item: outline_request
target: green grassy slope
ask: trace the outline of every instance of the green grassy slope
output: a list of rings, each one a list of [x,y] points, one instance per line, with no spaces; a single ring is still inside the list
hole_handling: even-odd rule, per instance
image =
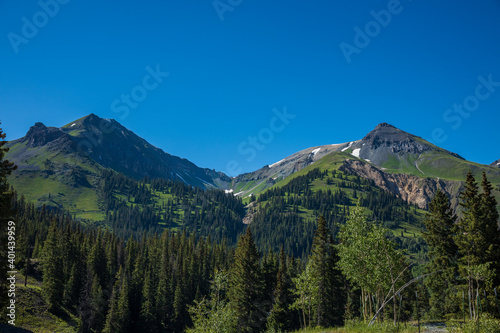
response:
[[[60,151],[52,150],[48,147],[27,148],[25,142],[19,142],[11,147],[5,158],[21,161],[21,165],[8,178],[8,182],[19,194],[24,196],[28,201],[33,202],[38,206],[46,205],[65,209],[77,218],[95,220],[102,220],[104,217],[98,203],[97,194],[94,185],[102,168],[97,164],[89,159],[85,159],[75,154],[64,154]]]

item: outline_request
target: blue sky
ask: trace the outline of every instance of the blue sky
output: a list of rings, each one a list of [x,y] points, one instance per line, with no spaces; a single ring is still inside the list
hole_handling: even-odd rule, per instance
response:
[[[93,1],[61,0],[24,1],[0,0],[0,119],[8,140],[22,137],[37,120],[49,126],[61,126],[90,113],[117,120],[140,136],[169,153],[186,158],[199,165],[230,173],[228,162],[242,171],[252,171],[307,147],[359,139],[381,122],[386,122],[429,140],[470,160],[488,164],[500,157],[498,128],[500,113],[500,0],[469,1],[391,0],[365,2],[349,0],[328,1],[196,0]]]

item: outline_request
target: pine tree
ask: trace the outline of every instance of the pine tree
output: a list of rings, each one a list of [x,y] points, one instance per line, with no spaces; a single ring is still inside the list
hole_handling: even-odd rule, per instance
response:
[[[238,316],[238,332],[258,332],[264,328],[266,315],[265,312],[265,304],[263,300],[264,281],[260,270],[259,259],[260,255],[254,242],[250,228],[247,228],[245,235],[240,238],[235,252],[234,261],[230,274],[230,283],[229,298]]]
[[[439,189],[429,205],[429,213],[426,217],[424,222],[426,229],[423,235],[429,247],[429,254],[430,262],[427,267],[428,272],[433,274],[428,277],[427,284],[431,292],[430,299],[431,313],[434,318],[443,318],[444,314],[454,312],[454,301],[451,297],[456,282],[455,277],[457,270],[457,260],[458,250],[453,238],[455,231],[455,224],[456,218],[451,207],[449,200],[443,191]]]
[[[497,208],[497,202],[493,192],[493,187],[487,178],[485,172],[483,172],[483,178],[481,184],[483,191],[480,195],[481,217],[483,228],[483,232],[486,238],[486,242],[487,246],[485,256],[485,262],[491,262],[491,269],[495,270],[494,285],[500,285],[500,241],[499,218],[499,214]]]
[[[90,279],[91,283],[90,288],[90,298],[89,296],[90,304],[90,315],[89,326],[96,331],[102,330],[104,326],[106,321],[107,301],[103,290],[100,284],[98,276],[94,274],[93,278]]]
[[[479,272],[491,272],[487,267],[492,263],[488,261],[488,251],[491,244],[488,243],[488,237],[487,232],[492,230],[486,226],[488,221],[484,219],[484,206],[478,191],[478,186],[470,170],[466,176],[465,189],[460,195],[462,212],[462,217],[458,220],[457,227],[457,233],[454,238],[461,256],[460,261],[459,270],[460,274],[467,282],[466,288],[469,299],[469,304],[470,312],[474,318],[477,318],[479,310],[474,299],[480,288],[479,281],[485,277],[484,274],[479,274]]]
[[[290,290],[292,288],[290,276],[289,277],[285,253],[282,245],[280,253],[280,264],[277,276],[276,287],[274,291],[274,301],[272,309],[267,321],[267,325],[268,329],[276,331],[289,331],[293,329],[294,320],[293,317],[293,313],[289,306],[294,302]]]
[[[480,263],[480,257],[482,256],[481,249],[485,246],[483,235],[479,234],[479,229],[481,214],[481,209],[480,200],[478,192],[478,186],[471,172],[469,171],[466,178],[465,189],[460,195],[461,200],[460,205],[462,209],[462,217],[458,220],[457,227],[458,227],[457,234],[455,241],[461,254],[463,255],[463,262],[471,265]]]
[[[57,312],[62,304],[64,287],[63,275],[61,271],[62,263],[62,252],[58,242],[59,238],[59,234],[57,231],[57,225],[55,220],[53,220],[50,226],[47,238],[44,244],[43,255],[43,286],[42,291],[50,311]]]
[[[175,331],[182,331],[185,324],[186,316],[185,311],[186,313],[186,302],[181,285],[179,280],[176,285],[174,296],[173,306],[174,316],[174,325]]]
[[[170,326],[171,322],[171,312],[172,314],[171,305],[172,307],[171,300],[172,298],[169,286],[170,284],[169,278],[167,273],[168,265],[168,261],[166,251],[169,248],[165,245],[164,250],[165,251],[160,264],[160,269],[159,280],[157,289],[156,294],[156,317],[159,325],[163,330]]]
[[[314,319],[316,326],[320,326],[327,327],[341,324],[345,300],[342,290],[343,286],[343,282],[341,274],[336,265],[338,258],[330,232],[326,225],[326,221],[323,216],[320,216],[317,223],[317,227],[313,241],[312,248],[312,252],[310,257],[312,272],[314,279],[318,283],[317,288],[317,294],[314,298],[316,302],[314,310]]]
[[[120,267],[113,289],[112,296],[111,295],[109,310],[107,314],[105,326],[103,333],[114,333],[129,332],[129,324],[130,318],[128,294],[128,285],[127,278],[123,269]]]
[[[11,174],[17,167],[11,162],[4,159],[5,153],[10,149],[4,146],[8,142],[4,141],[6,135],[0,127],[0,317],[1,317],[0,321],[4,321],[6,317],[5,312],[8,299],[7,286],[7,272],[11,269],[8,269],[7,232],[8,222],[13,219],[14,213],[11,205],[12,199],[12,194],[9,189],[9,185],[7,181],[7,176]]]
[[[145,279],[142,293],[143,299],[141,307],[140,318],[141,326],[144,332],[156,332],[159,330],[156,326],[157,323],[155,313],[155,304],[154,283],[151,271],[147,271],[149,272],[145,272]]]

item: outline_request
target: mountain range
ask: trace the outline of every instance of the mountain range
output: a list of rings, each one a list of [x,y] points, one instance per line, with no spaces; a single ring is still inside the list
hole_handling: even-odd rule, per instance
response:
[[[171,155],[152,145],[114,120],[100,118],[93,113],[61,127],[48,127],[41,123],[34,124],[24,137],[8,142],[9,151],[5,157],[17,164],[18,170],[9,177],[10,184],[28,200],[40,205],[54,206],[68,210],[78,217],[94,220],[103,219],[105,213],[99,202],[98,193],[100,175],[103,170],[111,170],[136,180],[160,178],[180,181],[188,185],[204,189],[220,189],[246,200],[267,190],[285,185],[305,169],[321,168],[328,169],[334,165],[337,170],[371,180],[378,187],[410,203],[425,209],[439,187],[450,196],[454,207],[458,206],[458,196],[467,172],[471,170],[478,181],[484,171],[495,188],[495,194],[500,200],[500,159],[488,166],[468,161],[457,154],[438,147],[415,135],[406,132],[386,123],[379,124],[362,139],[345,143],[312,147],[298,152],[253,172],[231,177],[211,169],[201,168],[186,159]]]

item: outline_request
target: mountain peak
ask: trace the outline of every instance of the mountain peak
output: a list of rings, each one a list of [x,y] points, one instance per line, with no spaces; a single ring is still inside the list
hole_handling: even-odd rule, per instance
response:
[[[61,127],[61,130],[65,131],[78,129],[81,130],[91,130],[91,131],[107,129],[111,127],[111,123],[114,125],[120,125],[116,121],[108,119],[101,118],[93,113],[90,114],[69,123]]]
[[[410,134],[399,129],[385,122],[378,125],[362,139],[363,143],[373,148],[376,148],[382,145],[390,146],[396,143],[407,142],[407,143],[414,142],[414,137]]]
[[[396,127],[392,125],[385,122],[378,124],[375,129],[383,128],[384,127],[388,127],[392,128],[397,129]]]
[[[27,141],[27,146],[31,148],[36,147],[42,146],[52,141],[59,139],[59,138],[65,134],[56,127],[46,127],[42,122],[36,122],[28,131],[25,136],[23,141]]]

